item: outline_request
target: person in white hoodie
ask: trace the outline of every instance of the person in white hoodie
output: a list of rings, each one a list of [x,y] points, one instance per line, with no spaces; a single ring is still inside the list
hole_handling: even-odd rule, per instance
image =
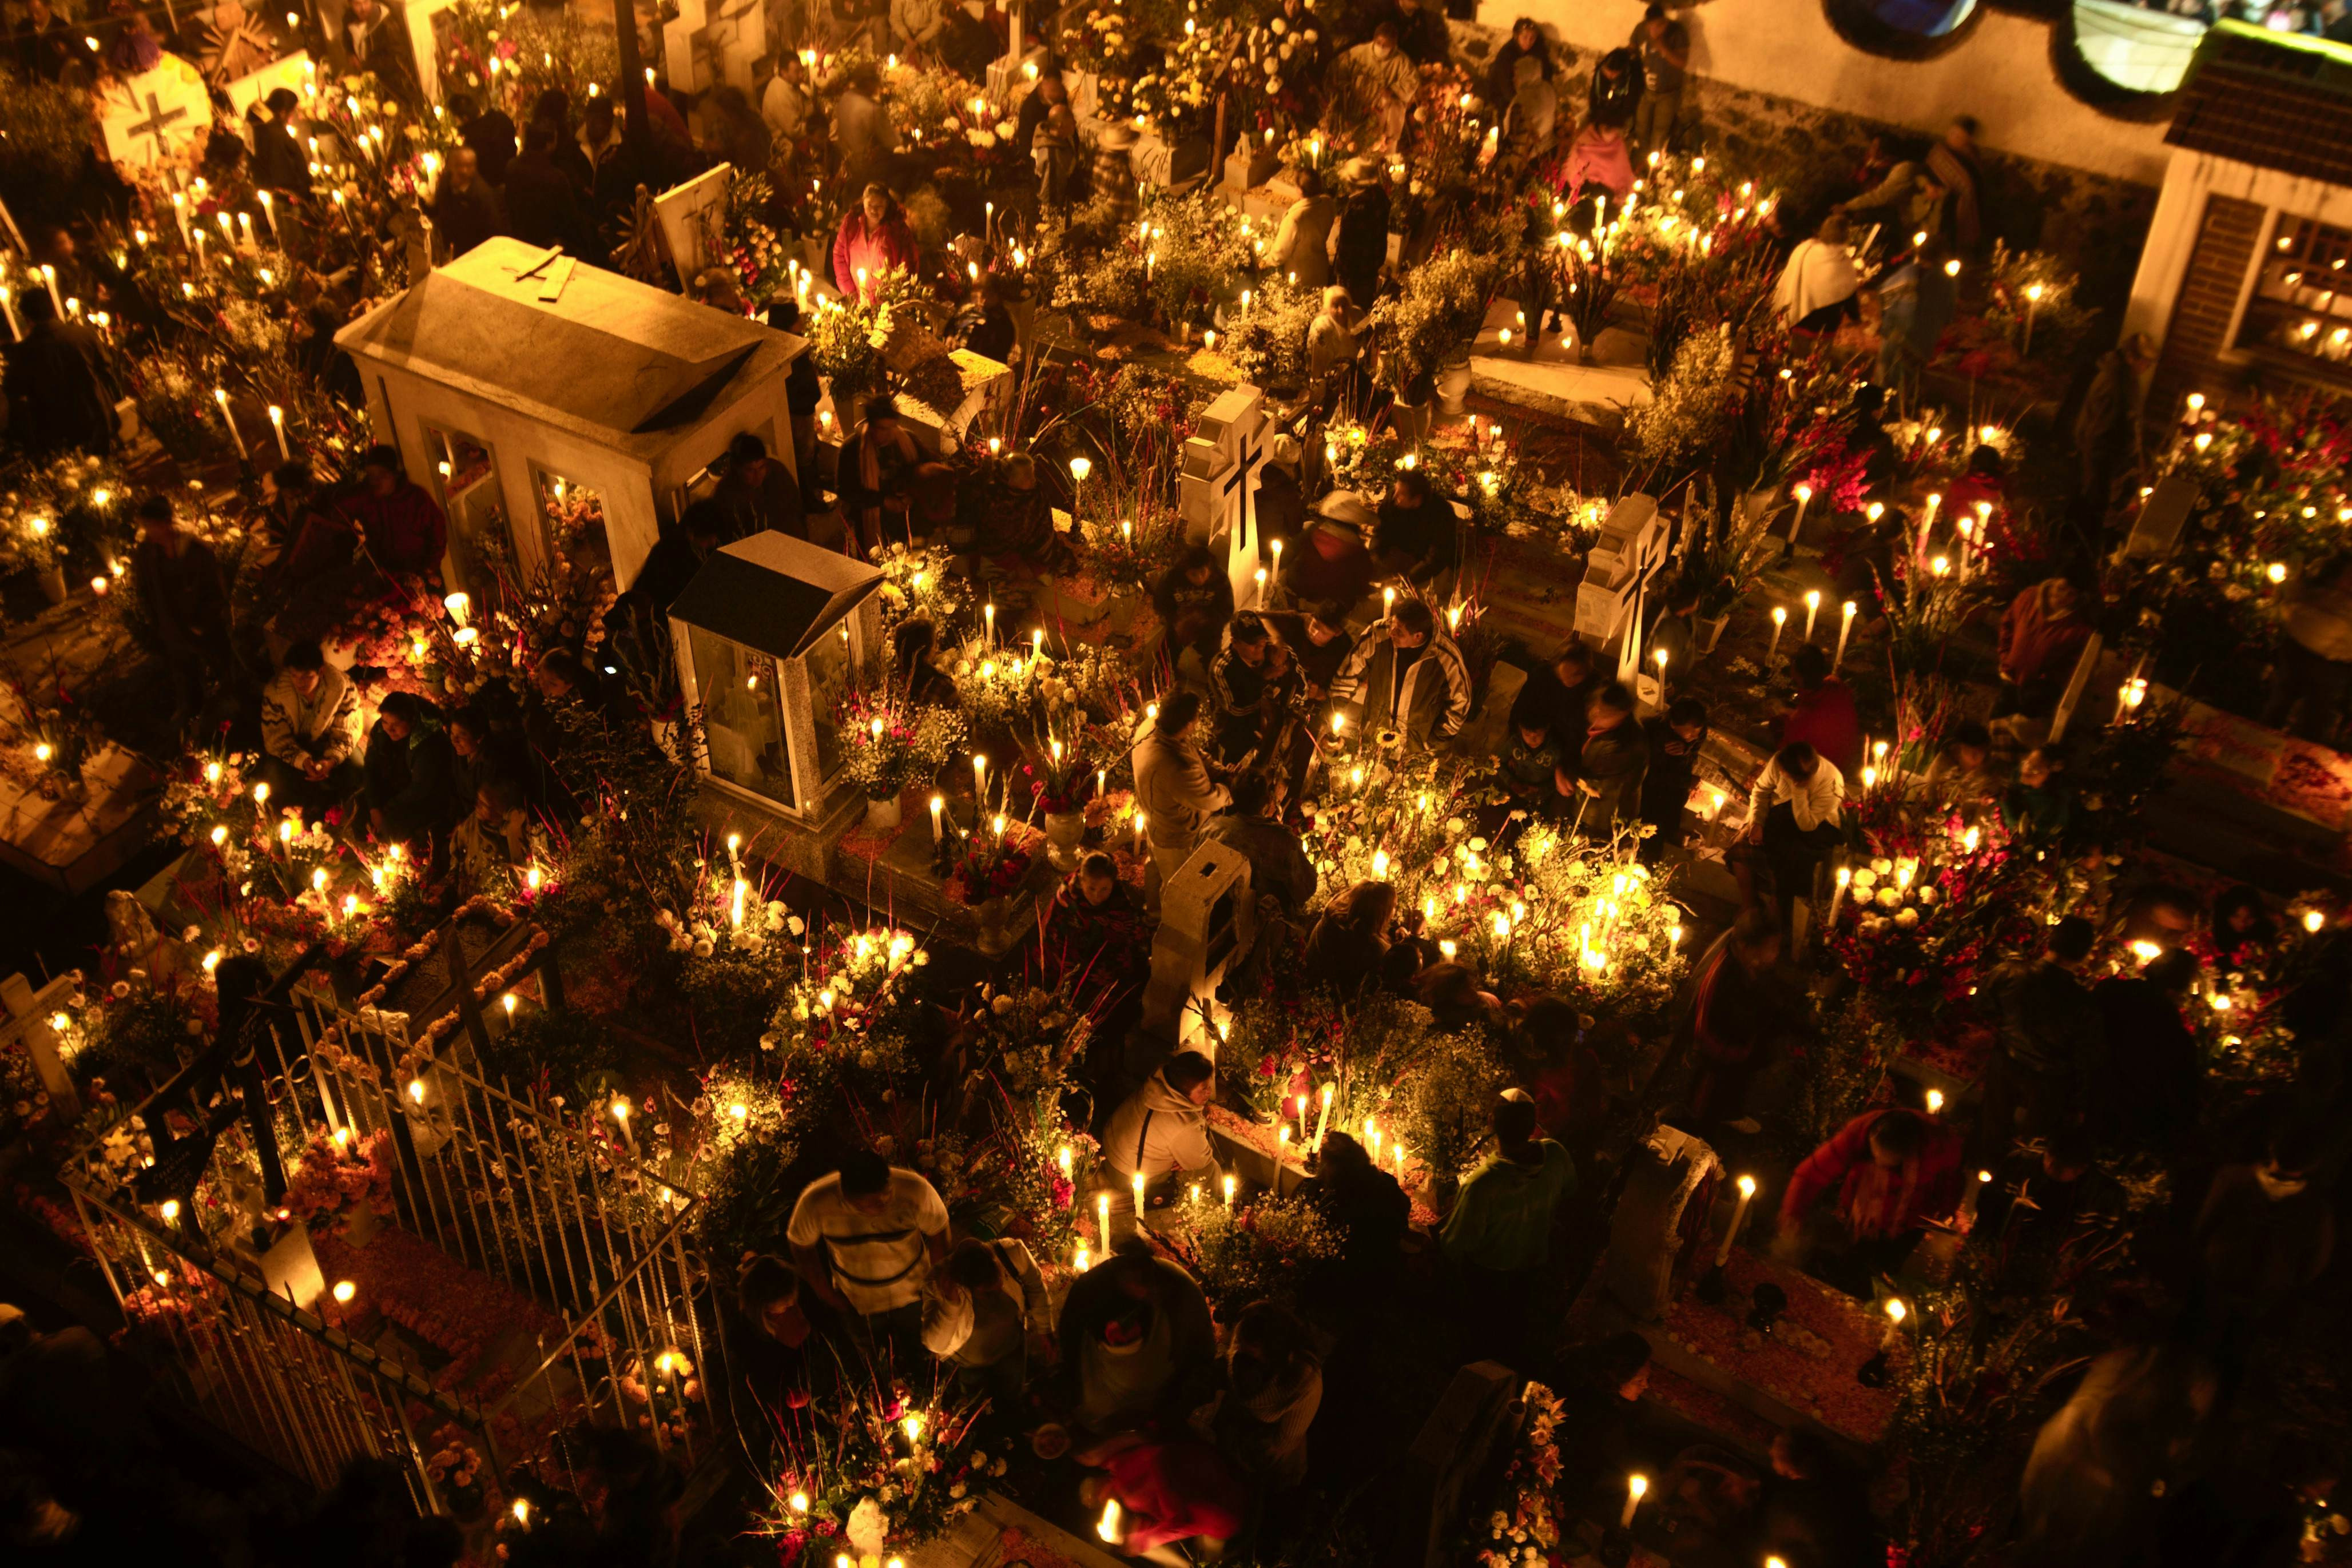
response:
[[[969,1392],[986,1393],[999,1415],[1013,1416],[1026,1386],[1030,1362],[1050,1360],[1052,1311],[1042,1272],[1024,1243],[1012,1237],[989,1241],[969,1237],[950,1249],[945,1265],[927,1281],[923,1301],[923,1338],[928,1350],[957,1368],[959,1383]]]
[[[1103,1153],[1122,1190],[1131,1190],[1133,1176],[1140,1171],[1149,1186],[1173,1178],[1177,1183],[1203,1182],[1205,1195],[1215,1193],[1222,1174],[1209,1137],[1203,1109],[1213,1096],[1215,1068],[1211,1057],[1189,1051],[1176,1053],[1113,1113],[1104,1137]]]

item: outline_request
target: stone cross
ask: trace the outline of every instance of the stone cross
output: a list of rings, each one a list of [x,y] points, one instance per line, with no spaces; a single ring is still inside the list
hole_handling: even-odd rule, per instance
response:
[[[2200,494],[2194,482],[2177,474],[2160,479],[2139,508],[2123,549],[2126,555],[2161,558],[2170,554],[2176,546]]]
[[[1661,1124],[1633,1151],[1601,1265],[1601,1281],[1604,1291],[1639,1322],[1655,1322],[1678,1292],[1705,1212],[1695,1206],[1706,1184],[1721,1171],[1720,1162],[1708,1144],[1669,1125]]]
[[[1255,500],[1262,469],[1269,455],[1269,437],[1262,392],[1245,383],[1221,393],[1201,415],[1197,434],[1186,441],[1181,470],[1180,506],[1189,543],[1210,543],[1221,533],[1227,538],[1226,562],[1237,608],[1252,608],[1260,598],[1255,575],[1262,563]]]
[[[109,155],[119,162],[145,166],[166,162],[180,145],[195,139],[210,126],[210,106],[205,84],[197,69],[183,57],[166,53],[157,67],[121,83],[106,95],[101,106],[101,126]]]
[[[693,277],[706,267],[706,235],[715,235],[723,222],[726,200],[733,179],[732,164],[722,162],[683,183],[663,192],[653,199],[661,232],[682,287],[690,287]]]
[[[1153,941],[1150,974],[1143,998],[1143,1034],[1215,1057],[1217,1041],[1202,1015],[1230,966],[1247,954],[1256,934],[1256,909],[1248,859],[1232,847],[1213,840],[1200,846],[1161,889],[1161,922]]]
[[[1667,527],[1651,497],[1637,494],[1622,497],[1612,511],[1587,560],[1586,573],[1578,589],[1575,631],[1597,649],[1605,649],[1622,634],[1620,679],[1630,678],[1626,664],[1639,659],[1638,615],[1643,587],[1667,559]]]
[[[721,79],[749,91],[753,85],[753,66],[765,50],[764,14],[757,0],[680,0],[680,16],[663,25],[663,39],[668,80],[678,89],[698,94]]]

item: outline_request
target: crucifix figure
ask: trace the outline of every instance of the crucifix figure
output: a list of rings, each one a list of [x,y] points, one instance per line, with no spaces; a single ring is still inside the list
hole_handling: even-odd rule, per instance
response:
[[[164,111],[159,95],[151,90],[145,94],[150,118],[127,127],[129,134],[135,137],[152,136],[155,142],[155,158],[160,162],[168,155],[169,149],[164,129],[173,123],[189,119],[189,111],[184,108]]]

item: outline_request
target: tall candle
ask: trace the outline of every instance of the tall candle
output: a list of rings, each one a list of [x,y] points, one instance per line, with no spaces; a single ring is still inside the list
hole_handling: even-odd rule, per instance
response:
[[[1237,1177],[1230,1173],[1223,1176],[1222,1182],[1224,1205],[1229,1211],[1234,1207],[1237,1190]]]
[[[1818,610],[1822,598],[1821,591],[1813,590],[1807,592],[1804,596],[1807,616],[1803,640],[1810,643],[1814,633]]]
[[[1147,814],[1139,810],[1135,814],[1135,852],[1139,858],[1144,853],[1146,838]]]
[[[286,435],[284,412],[279,405],[268,405],[268,414],[271,423],[282,461],[290,461],[290,452]]]
[[[1806,511],[1813,493],[1810,485],[1799,484],[1792,488],[1798,503],[1788,538],[1789,545],[1793,548],[1801,532]]]
[[[986,631],[986,645],[991,648],[994,648],[996,643],[995,629],[996,608],[992,601],[984,605],[984,616]]]
[[[1858,611],[1857,601],[1844,601],[1842,606],[1842,623],[1832,664],[1833,673],[1842,664],[1843,654],[1847,644],[1853,624]]]
[[[1771,612],[1773,632],[1768,649],[1768,665],[1776,655],[1778,643],[1785,628],[1789,613],[1784,606],[1774,606]]]
[[[24,332],[14,302],[13,294],[5,284],[0,284],[0,313],[5,313],[13,341],[23,341]]]
[[[1992,1171],[1979,1169],[1974,1181],[1969,1183],[1963,1197],[1959,1213],[1962,1231],[1971,1231],[1978,1213],[1982,1192],[1992,1179]]]
[[[1833,925],[1852,878],[1852,871],[1849,867],[1840,866],[1835,874],[1832,899],[1829,911],[1828,923]]]
[[[1147,1179],[1145,1174],[1139,1170],[1131,1175],[1131,1186],[1134,1207],[1137,1218],[1136,1223],[1139,1228],[1145,1207]]]
[[[972,763],[975,779],[975,825],[985,803],[984,784],[987,761],[985,754],[973,755]]]
[[[62,320],[66,314],[57,281],[55,266],[48,264],[41,264],[39,270],[52,301],[57,317]]]
[[[944,800],[942,795],[935,794],[929,800],[929,806],[935,848],[944,841],[943,820]]]
[[[1098,1192],[1097,1205],[1098,1234],[1098,1243],[1107,1255],[1110,1249],[1110,1197],[1108,1191]]]
[[[1715,1267],[1721,1268],[1726,1264],[1755,1192],[1757,1184],[1753,1176],[1743,1175],[1737,1179],[1738,1197],[1733,1216],[1719,1245],[1714,1260]]]
[[[1900,1297],[1888,1299],[1884,1308],[1889,1322],[1880,1346],[1882,1350],[1892,1347],[1895,1342],[1908,1312],[1907,1305]]]
[[[1626,1501],[1621,1515],[1620,1529],[1630,1529],[1641,1502],[1645,1495],[1649,1484],[1646,1477],[1637,1473],[1628,1477]]]
[[[1314,1147],[1318,1151],[1323,1147],[1330,1113],[1330,1109],[1334,1094],[1334,1085],[1326,1082],[1320,1089],[1320,1108],[1314,1140]]]
[[[228,428],[241,460],[248,459],[249,454],[231,413],[228,396],[224,389],[216,388],[214,394],[225,423]]]

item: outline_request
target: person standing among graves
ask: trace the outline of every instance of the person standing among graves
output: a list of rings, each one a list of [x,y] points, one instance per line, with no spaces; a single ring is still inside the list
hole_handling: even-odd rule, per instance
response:
[[[1251,864],[1253,894],[1274,899],[1287,915],[1296,915],[1311,902],[1319,885],[1318,873],[1297,836],[1277,817],[1276,784],[1265,771],[1254,769],[1235,777],[1232,786],[1233,808],[1212,821],[1206,836],[1238,850]]]
[[[435,231],[441,236],[446,258],[456,259],[493,236],[508,232],[504,209],[498,191],[482,172],[479,153],[470,145],[455,150],[429,209]]]
[[[786,466],[771,456],[761,435],[745,430],[732,437],[729,445],[730,466],[710,496],[722,542],[732,542],[771,530],[803,539],[809,537],[799,486]]]
[[[1529,1318],[1539,1291],[1539,1278],[1549,1259],[1550,1236],[1559,1205],[1578,1190],[1578,1173],[1564,1145],[1540,1135],[1535,1102],[1523,1089],[1505,1089],[1494,1099],[1488,1113],[1496,1147],[1462,1182],[1454,1206],[1439,1234],[1444,1255],[1460,1274],[1465,1290],[1463,1320],[1473,1342],[1468,1347],[1472,1360],[1490,1356],[1514,1367],[1529,1364]]]
[[[1332,231],[1339,216],[1337,204],[1325,193],[1321,177],[1314,169],[1303,169],[1297,172],[1298,198],[1286,210],[1276,236],[1265,254],[1265,262],[1276,276],[1286,277],[1296,287],[1311,292],[1322,290],[1330,281],[1328,252]]]
[[[1589,703],[1583,737],[1572,777],[1573,788],[1580,799],[1575,814],[1580,833],[1589,838],[1606,838],[1622,824],[1638,824],[1642,786],[1648,764],[1648,741],[1633,716],[1633,695],[1622,684],[1612,681],[1595,692]]]
[[[785,1233],[796,1269],[817,1296],[845,1315],[854,1335],[870,1351],[885,1351],[903,1368],[916,1364],[908,1357],[921,1343],[921,1297],[929,1275],[947,1258],[950,1217],[937,1191],[920,1173],[893,1166],[878,1153],[862,1149],[845,1157],[835,1174],[818,1178],[800,1194]]]
[[[1213,749],[1221,763],[1235,766],[1258,747],[1265,731],[1268,651],[1276,641],[1262,616],[1255,612],[1242,612],[1230,622],[1226,644],[1210,663],[1209,680],[1213,718]]]
[[[990,1240],[969,1238],[956,1244],[927,1285],[922,1303],[924,1342],[929,1350],[955,1367],[959,1385],[969,1393],[985,1394],[999,1416],[1015,1416],[1027,1385],[1031,1362],[1045,1363],[1051,1355],[1051,1306],[1042,1272],[1026,1246],[1014,1237]]]
[[[1513,807],[1547,821],[1559,816],[1565,798],[1559,784],[1560,776],[1570,771],[1566,753],[1550,731],[1549,716],[1540,705],[1515,706],[1510,717],[1509,731],[1496,762],[1501,781]]]
[[[1398,471],[1379,507],[1372,553],[1381,572],[1402,578],[1422,589],[1431,588],[1458,560],[1460,524],[1451,501],[1436,493],[1424,472],[1417,468]]]
[[[2286,727],[2291,718],[2295,736],[2333,746],[2347,689],[2352,689],[2352,553],[2326,561],[2287,591],[2279,647],[2262,714],[2262,723],[2274,728]]]
[[[2011,601],[2000,624],[1998,644],[2000,684],[1994,716],[2014,714],[2047,718],[2053,715],[2082,651],[2091,636],[2096,602],[2086,569],[2074,568],[2027,588]]]
[[[116,392],[97,330],[85,323],[60,318],[47,289],[36,287],[18,293],[16,308],[25,324],[25,337],[5,348],[6,434],[14,443],[38,455],[75,450],[99,455],[112,451],[117,442]]]
[[[1214,556],[1204,546],[1193,546],[1160,576],[1152,591],[1152,605],[1163,626],[1169,659],[1178,664],[1188,651],[1196,657],[1203,672],[1218,654],[1223,631],[1234,616],[1234,601],[1230,579]]]
[[[1793,703],[1778,725],[1782,746],[1803,742],[1836,767],[1842,778],[1856,778],[1864,762],[1863,741],[1856,703],[1852,688],[1832,673],[1830,655],[1816,644],[1801,644],[1790,662],[1797,690]]]
[[[211,700],[231,695],[220,689],[233,677],[228,592],[217,559],[210,546],[179,525],[168,498],[152,494],[136,507],[141,532],[131,562],[131,580],[148,613],[146,623],[174,689],[174,706],[169,727],[174,731],[205,710]]]
[[[1780,1217],[1782,1242],[1805,1253],[1807,1270],[1853,1295],[1868,1297],[1874,1277],[1896,1270],[1916,1246],[1929,1220],[1948,1218],[1957,1211],[1960,1197],[1962,1141],[1958,1133],[1916,1111],[1898,1108],[1866,1112],[1853,1119],[1800,1164],[1785,1189]]]
[[[2102,356],[2073,428],[2077,470],[2074,518],[2095,549],[2102,548],[2105,519],[2125,480],[2146,467],[2142,416],[2150,374],[2157,361],[2157,342],[2148,333],[2135,333]]]
[[[1649,758],[1640,791],[1641,818],[1654,832],[1643,841],[1641,855],[1643,863],[1654,865],[1667,849],[1681,847],[1685,812],[1696,779],[1696,766],[1709,734],[1707,706],[1696,697],[1675,697],[1665,713],[1643,721]]]
[[[2014,1138],[2037,1136],[2081,1124],[2108,1072],[2104,1019],[2082,977],[2097,936],[2090,920],[2070,915],[2048,929],[2040,956],[2010,958],[1993,967],[1980,988],[1980,999],[1989,1009],[1995,1044],[1985,1072],[1981,1138],[1990,1155],[2004,1155]]]
[[[363,779],[354,754],[361,738],[357,692],[342,671],[328,665],[317,642],[289,647],[280,670],[264,690],[260,716],[264,758],[257,771],[278,807],[299,807],[308,821],[357,792]]]
[[[1704,1127],[1727,1126],[1744,1134],[1759,1130],[1747,1113],[1749,1087],[1758,1072],[1768,1065],[1775,1041],[1789,1031],[1788,998],[1776,977],[1783,942],[1779,923],[1761,908],[1746,909],[1698,960],[1688,989],[1689,1004],[1676,1029],[1678,1041],[1689,1053],[1694,1076],[1685,1101],[1696,1124]]]
[[[1127,1431],[1160,1416],[1179,1425],[1211,1392],[1215,1375],[1215,1330],[1200,1284],[1180,1266],[1155,1254],[1147,1239],[1130,1234],[1099,1262],[1070,1282],[1055,1333],[1064,1359],[1057,1390],[1075,1424],[1090,1435]]]
[[[1145,825],[1151,858],[1147,882],[1148,900],[1156,908],[1160,889],[1180,871],[1200,841],[1211,816],[1232,803],[1229,790],[1213,778],[1192,732],[1202,705],[1197,693],[1180,690],[1168,696],[1132,754],[1136,807],[1147,816]]]
[[[842,455],[837,473],[839,507],[845,527],[843,551],[854,555],[869,554],[886,540],[906,540],[912,483],[922,457],[892,398],[879,395],[866,403],[862,426]]]
[[[835,287],[870,304],[878,295],[887,273],[912,274],[919,262],[919,250],[910,225],[896,198],[879,182],[866,184],[859,204],[844,216],[832,252]]]
[[[1685,25],[1669,18],[1664,4],[1652,3],[1629,40],[1641,69],[1643,92],[1634,112],[1632,140],[1637,151],[1644,154],[1667,152],[1681,119],[1691,54],[1691,41]]]
[[[1439,628],[1428,606],[1417,598],[1401,600],[1389,618],[1370,630],[1357,645],[1331,687],[1334,698],[1356,725],[1371,731],[1395,729],[1419,747],[1433,746],[1459,735],[1470,714],[1472,687],[1459,648]]]
[[[1799,741],[1784,745],[1760,771],[1748,795],[1746,840],[1760,853],[1772,876],[1776,905],[1785,925],[1795,899],[1811,896],[1815,870],[1831,849],[1843,839],[1842,772],[1809,743]],[[1752,872],[1744,863],[1739,869],[1744,893],[1753,901]]]
[[[426,580],[437,593],[447,545],[447,523],[445,512],[423,487],[405,477],[397,451],[390,445],[380,444],[369,447],[361,459],[361,486],[340,499],[339,506],[359,530],[365,553],[380,571],[392,578],[415,577]]]
[[[383,697],[364,752],[362,792],[370,833],[380,843],[403,842],[429,877],[437,874],[446,859],[449,832],[478,802],[461,798],[457,786],[457,760],[452,744],[431,703],[414,693],[397,690]]]
[[[1121,991],[1141,977],[1149,964],[1148,919],[1139,899],[1119,875],[1116,860],[1099,850],[1086,854],[1074,874],[1055,892],[1042,955],[1049,968],[1091,998]]]
[[[1339,177],[1349,192],[1339,212],[1333,267],[1336,282],[1346,289],[1351,303],[1370,304],[1377,299],[1381,277],[1388,260],[1391,204],[1383,161],[1359,157],[1342,165]]]

